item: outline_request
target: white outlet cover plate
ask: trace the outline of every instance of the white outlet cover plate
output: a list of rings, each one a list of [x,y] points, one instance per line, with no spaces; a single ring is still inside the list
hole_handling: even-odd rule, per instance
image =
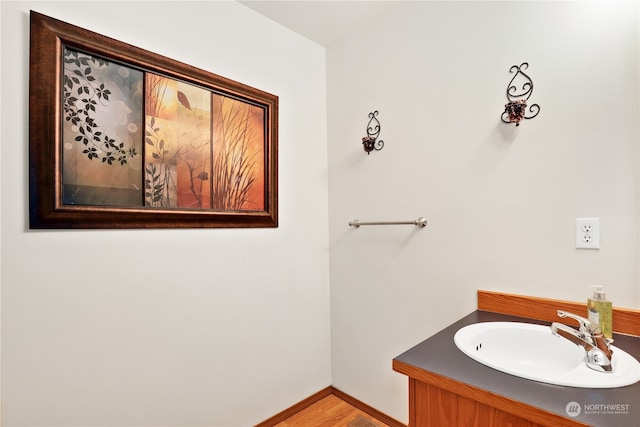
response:
[[[599,218],[576,218],[576,249],[600,249],[600,235]]]

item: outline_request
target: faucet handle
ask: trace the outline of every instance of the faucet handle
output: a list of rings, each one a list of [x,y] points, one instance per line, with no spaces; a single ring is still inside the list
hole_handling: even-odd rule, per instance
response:
[[[602,333],[600,329],[598,324],[594,322],[589,319],[567,312],[561,310],[557,310],[557,315],[562,318],[570,318],[577,321],[580,325],[579,330],[584,333],[588,333],[589,335],[594,336]]]

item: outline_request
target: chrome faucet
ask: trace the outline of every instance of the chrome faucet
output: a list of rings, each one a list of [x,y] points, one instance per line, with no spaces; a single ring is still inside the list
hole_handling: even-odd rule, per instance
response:
[[[577,330],[558,322],[552,323],[551,328],[552,333],[567,339],[577,345],[583,347],[586,353],[585,362],[588,367],[597,371],[606,372],[613,372],[611,344],[614,340],[605,338],[598,324],[590,320],[562,310],[558,310],[557,315],[562,318],[569,318],[575,320],[579,323],[579,329]]]

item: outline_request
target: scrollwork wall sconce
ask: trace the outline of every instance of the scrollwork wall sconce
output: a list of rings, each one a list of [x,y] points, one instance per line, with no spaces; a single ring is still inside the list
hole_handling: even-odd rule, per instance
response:
[[[527,117],[526,112],[527,102],[531,95],[533,90],[533,83],[530,77],[523,71],[528,68],[529,64],[525,62],[519,66],[514,65],[510,68],[510,72],[515,74],[509,83],[506,91],[506,95],[509,102],[505,105],[505,109],[501,116],[501,120],[505,123],[515,123],[517,127],[523,119],[532,119],[538,115],[540,108],[538,104],[532,104],[529,108],[529,112],[533,114]],[[525,80],[520,89],[521,93],[518,93],[518,83],[514,83],[517,78]]]
[[[383,148],[384,144],[383,140],[377,139],[380,133],[381,128],[380,123],[376,117],[378,114],[377,110],[368,114],[368,116],[370,119],[367,125],[367,136],[362,138],[362,142],[364,150],[368,155],[374,150],[379,151]]]

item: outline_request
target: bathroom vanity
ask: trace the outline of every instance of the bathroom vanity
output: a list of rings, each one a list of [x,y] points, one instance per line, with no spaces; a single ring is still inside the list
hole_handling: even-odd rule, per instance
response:
[[[454,335],[463,326],[481,322],[522,322],[549,325],[553,319],[544,320],[512,315],[513,309],[519,305],[506,297],[507,314],[483,310],[485,294],[479,295],[479,309],[393,359],[393,370],[409,376],[409,427],[456,427],[460,426],[473,427],[506,426],[529,427],[591,426],[602,427],[640,427],[640,382],[629,386],[616,388],[578,388],[552,385],[525,379],[501,372],[477,362],[459,350],[454,343]],[[640,337],[614,333],[614,345],[640,360]],[[633,333],[640,322],[640,310],[625,310],[619,320],[620,327],[628,334],[627,321]],[[541,304],[547,307],[537,313],[555,313],[555,308],[567,309],[566,305],[556,304],[550,300],[535,299],[524,303],[528,310],[535,311],[530,304]],[[569,310],[583,307],[579,304],[568,309]],[[490,300],[496,295],[489,293]]]

